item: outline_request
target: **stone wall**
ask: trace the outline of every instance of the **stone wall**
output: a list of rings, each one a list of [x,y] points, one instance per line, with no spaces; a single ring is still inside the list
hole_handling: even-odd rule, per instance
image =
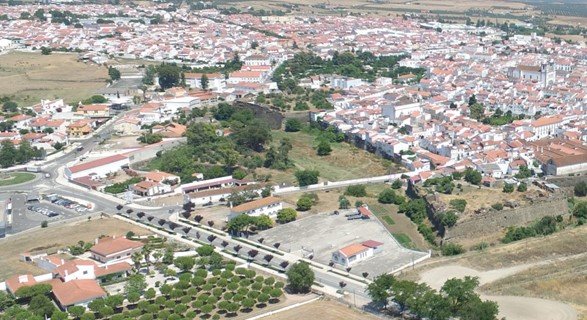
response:
[[[545,216],[554,216],[561,215],[566,216],[570,214],[566,198],[562,197],[555,197],[544,201],[535,203],[531,205],[512,209],[505,209],[501,211],[490,210],[463,221],[459,221],[455,226],[445,231],[445,240],[456,241],[479,237],[502,231],[506,228],[512,226],[524,226]]]

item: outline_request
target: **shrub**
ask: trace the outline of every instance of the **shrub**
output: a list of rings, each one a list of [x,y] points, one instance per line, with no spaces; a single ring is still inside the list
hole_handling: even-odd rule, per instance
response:
[[[287,223],[292,221],[296,221],[297,213],[294,209],[290,208],[285,208],[278,211],[276,219],[278,223]]]
[[[442,255],[447,256],[451,256],[461,254],[465,252],[464,248],[461,245],[452,243],[448,243],[448,244],[443,245],[441,249]]]
[[[527,190],[527,184],[525,183],[520,183],[517,188],[517,191],[520,192],[526,192]]]
[[[443,226],[449,227],[449,228],[454,226],[456,223],[458,219],[458,216],[452,211],[447,211],[449,212],[442,213],[439,218],[440,221]]]
[[[367,195],[366,189],[364,185],[355,185],[351,186],[348,186],[345,192],[345,195],[349,196],[358,197],[366,197]]]
[[[514,186],[513,184],[505,183],[505,184],[502,191],[505,193],[512,193],[514,190]]]
[[[301,130],[303,125],[301,121],[297,119],[293,118],[291,119],[287,119],[285,123],[285,131],[288,132],[296,132]]]
[[[574,192],[575,196],[580,197],[582,197],[587,196],[587,182],[583,181],[580,182],[574,186]]]
[[[307,197],[302,197],[296,202],[297,210],[302,211],[306,211],[311,209],[313,203],[311,199]]]
[[[503,210],[503,204],[499,203],[494,203],[496,204],[492,204],[491,207],[496,210],[499,211]]]
[[[464,212],[467,204],[467,201],[463,199],[451,199],[449,203],[453,208],[459,212]]]
[[[399,189],[401,188],[403,184],[401,180],[399,179],[397,179],[391,184],[391,188],[394,189]]]

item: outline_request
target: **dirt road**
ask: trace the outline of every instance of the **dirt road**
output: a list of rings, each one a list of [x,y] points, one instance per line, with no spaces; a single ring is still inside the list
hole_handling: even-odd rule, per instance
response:
[[[537,319],[546,320],[578,320],[577,312],[571,307],[564,303],[543,299],[513,296],[489,296],[481,295],[481,298],[496,301],[499,305],[500,312],[498,317],[505,317],[509,320],[533,320]],[[482,272],[469,268],[457,265],[449,265],[436,268],[426,271],[420,275],[420,280],[426,283],[436,290],[440,289],[443,283],[450,278],[462,278],[466,276],[470,276],[479,277],[480,285],[492,282],[509,276],[527,269],[531,267],[547,263],[546,261],[541,263],[525,264],[507,268],[497,269]]]

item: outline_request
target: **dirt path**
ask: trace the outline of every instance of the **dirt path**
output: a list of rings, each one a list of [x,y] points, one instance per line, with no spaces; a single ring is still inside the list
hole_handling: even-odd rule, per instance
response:
[[[532,320],[536,319],[549,320],[574,320],[578,319],[577,312],[571,307],[564,303],[544,299],[512,296],[489,296],[481,295],[481,298],[496,301],[499,305],[500,312],[498,317],[504,317],[509,320]],[[457,265],[451,265],[439,267],[426,271],[420,275],[420,280],[426,283],[436,290],[440,289],[443,283],[450,278],[462,278],[466,276],[472,276],[479,277],[480,285],[493,282],[500,279],[507,277],[535,266],[547,264],[548,261],[535,263],[527,264],[506,268],[497,269],[486,271],[481,271]]]

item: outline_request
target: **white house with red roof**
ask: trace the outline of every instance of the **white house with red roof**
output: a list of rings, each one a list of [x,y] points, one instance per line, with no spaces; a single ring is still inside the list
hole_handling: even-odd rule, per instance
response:
[[[107,157],[74,165],[75,166],[66,167],[63,174],[70,180],[86,176],[90,176],[97,179],[106,177],[109,174],[115,173],[124,166],[128,166],[130,162],[128,156],[117,154],[112,156]]]
[[[130,259],[132,254],[141,250],[144,245],[142,242],[131,240],[124,237],[104,237],[96,240],[96,244],[90,248],[91,258],[104,263],[121,260]]]
[[[383,243],[372,240],[368,240],[363,242],[349,245],[338,250],[332,254],[332,261],[345,267],[349,267],[359,262],[364,261],[368,259],[377,253],[381,251],[381,247]]]

